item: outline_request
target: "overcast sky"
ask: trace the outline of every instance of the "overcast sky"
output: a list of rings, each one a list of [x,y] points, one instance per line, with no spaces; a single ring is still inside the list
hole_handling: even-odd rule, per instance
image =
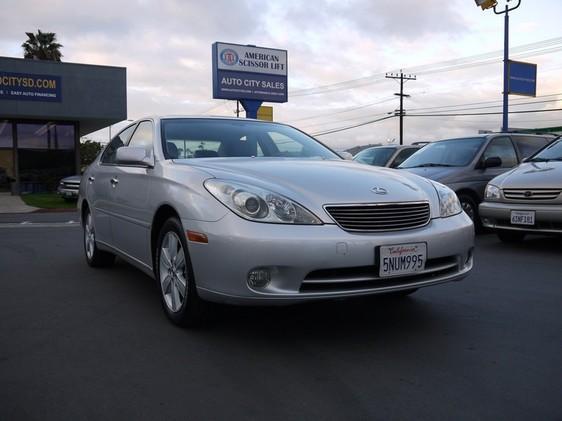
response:
[[[193,114],[234,115],[235,102],[212,99],[211,72],[211,43],[219,41],[287,49],[289,54],[289,103],[274,105],[274,119],[295,125],[313,134],[362,123],[384,116],[398,107],[397,82],[384,78],[384,73],[402,68],[416,73],[419,79],[406,83],[406,109],[413,113],[418,109],[501,100],[502,80],[503,17],[476,7],[473,0],[347,0],[305,1],[301,0],[239,1],[147,0],[131,1],[3,0],[0,21],[0,55],[21,57],[25,31],[54,31],[63,45],[63,61],[127,67],[128,91],[128,117],[132,119],[154,114]],[[522,6],[512,13],[510,21],[513,58],[538,64],[538,99],[511,96],[511,102],[550,101],[516,107],[512,110],[562,108],[562,88],[562,2],[558,0],[522,0]],[[501,115],[461,117],[410,117],[405,119],[405,142],[473,134],[479,129],[499,129]],[[319,137],[335,148],[388,141],[398,137],[398,119],[392,119]],[[511,115],[511,127],[562,126],[562,112]],[[476,105],[458,107],[465,112],[498,111],[502,108],[465,110]],[[329,88],[314,89],[360,78],[365,79]],[[90,135],[99,140],[107,138],[107,130]],[[488,107],[499,103],[481,104]]]

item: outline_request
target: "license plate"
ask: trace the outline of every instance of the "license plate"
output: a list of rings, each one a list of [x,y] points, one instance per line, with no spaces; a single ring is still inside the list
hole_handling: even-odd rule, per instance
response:
[[[424,270],[427,256],[427,248],[426,243],[414,243],[410,244],[403,244],[387,246],[381,246],[379,250],[379,276],[384,277],[413,274]]]
[[[535,223],[535,211],[511,211],[511,224],[518,225],[534,225]]]

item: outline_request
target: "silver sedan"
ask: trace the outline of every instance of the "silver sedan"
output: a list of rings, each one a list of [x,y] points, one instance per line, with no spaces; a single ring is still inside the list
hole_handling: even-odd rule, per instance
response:
[[[164,311],[173,322],[183,325],[196,324],[204,313],[207,301],[241,304],[288,304],[312,300],[383,293],[408,294],[421,287],[462,279],[472,270],[474,233],[472,222],[462,210],[454,192],[442,185],[409,173],[346,162],[328,148],[297,129],[281,124],[242,119],[173,117],[144,118],[127,127],[117,135],[84,174],[80,186],[79,204],[84,230],[84,249],[88,264],[93,267],[112,265],[116,255],[158,280]]]

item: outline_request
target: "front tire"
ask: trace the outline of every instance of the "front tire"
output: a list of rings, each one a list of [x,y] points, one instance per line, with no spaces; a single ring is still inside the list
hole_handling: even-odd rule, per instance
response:
[[[89,209],[84,212],[83,235],[84,239],[83,243],[86,260],[89,266],[94,267],[107,267],[112,265],[115,260],[115,255],[111,253],[98,249],[95,236],[95,228],[93,218]]]
[[[203,321],[205,314],[205,304],[198,296],[196,288],[193,270],[189,255],[185,233],[178,218],[170,218],[163,225],[158,236],[157,247],[155,255],[155,274],[159,287],[162,305],[167,316],[174,324],[185,327],[198,325]]]
[[[515,243],[519,242],[523,240],[526,234],[524,232],[516,231],[499,230],[498,232],[497,230],[497,235],[502,242],[507,243]]]

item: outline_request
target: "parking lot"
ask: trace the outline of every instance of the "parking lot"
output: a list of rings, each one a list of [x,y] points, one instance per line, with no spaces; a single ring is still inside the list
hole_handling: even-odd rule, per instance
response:
[[[370,298],[277,308],[241,308],[217,306],[207,326],[193,331],[176,328],[163,315],[154,281],[121,261],[111,270],[89,269],[84,260],[80,228],[72,223],[74,213],[38,216],[24,224],[17,218],[3,217],[0,229],[0,419],[369,419],[442,419],[561,419],[560,389],[562,376],[562,281],[560,261],[562,240],[533,237],[518,245],[504,245],[491,234],[478,235],[474,271],[465,281],[423,289],[407,299]]]

